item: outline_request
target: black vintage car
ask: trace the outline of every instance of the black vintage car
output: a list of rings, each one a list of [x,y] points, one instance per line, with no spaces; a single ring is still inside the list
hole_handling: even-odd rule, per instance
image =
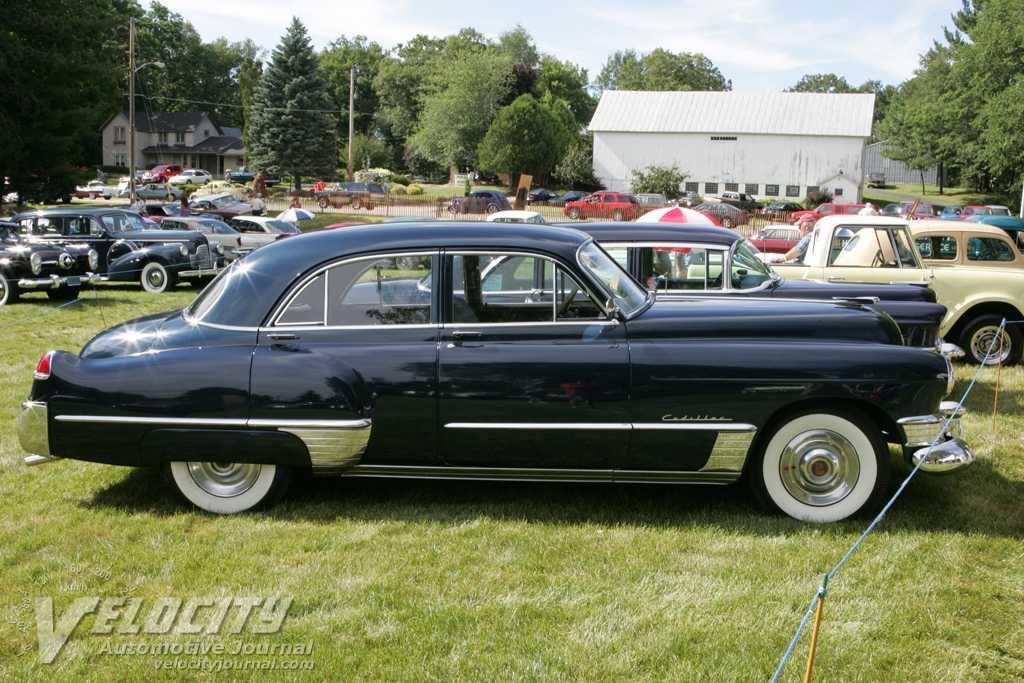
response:
[[[479,190],[471,192],[464,197],[452,199],[448,206],[448,210],[451,214],[484,213],[492,214],[501,211],[508,210],[512,208],[505,195],[500,192],[492,190]]]
[[[352,209],[357,210],[364,208],[369,211],[374,209],[376,205],[388,203],[388,196],[383,186],[379,183],[355,182],[339,182],[334,188],[316,191],[313,196],[321,208],[351,206]]]
[[[32,243],[56,246],[77,246],[92,248],[98,253],[98,270],[103,280],[140,282],[143,289],[153,293],[160,293],[174,286],[181,277],[204,284],[224,268],[225,262],[222,248],[217,244],[212,247],[205,235],[196,232],[151,230],[139,214],[125,209],[68,207],[27,211],[15,215],[12,221],[18,224],[20,234]]]
[[[956,403],[943,403],[954,382],[951,363],[939,353],[904,346],[892,318],[857,304],[701,299],[657,301],[585,233],[552,226],[454,224],[440,222],[362,226],[305,234],[272,243],[235,262],[186,309],[156,314],[117,325],[94,338],[78,354],[53,350],[42,357],[19,419],[19,438],[31,464],[64,458],[127,466],[159,466],[177,494],[209,512],[232,513],[274,503],[282,496],[295,469],[342,476],[729,484],[746,472],[757,498],[769,510],[823,523],[878,509],[888,495],[890,456],[886,441],[898,444],[927,471],[953,471],[970,463],[974,454],[960,438]]]
[[[936,302],[936,294],[924,283],[836,283],[798,279],[784,279],[763,263],[746,238],[726,228],[655,223],[646,224],[635,222],[621,223],[564,224],[584,231],[593,236],[635,279],[662,298],[689,298],[695,296],[751,297],[776,299],[837,300],[861,301],[889,314],[899,325],[906,345],[933,348],[939,341],[939,329],[947,308]]]
[[[100,279],[94,273],[98,264],[98,253],[89,247],[76,245],[65,247],[55,245],[33,244],[25,240],[18,234],[18,224],[0,220],[0,306],[15,302],[23,292],[45,291],[50,299],[73,299],[78,297],[82,287]]]

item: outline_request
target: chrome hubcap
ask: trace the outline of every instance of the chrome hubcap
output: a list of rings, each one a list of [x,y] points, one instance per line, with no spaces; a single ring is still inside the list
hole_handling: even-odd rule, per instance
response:
[[[1010,339],[1004,331],[1001,335],[1001,349],[1000,340],[997,334],[998,326],[983,327],[976,331],[971,340],[971,352],[978,361],[984,359],[991,346],[995,345],[986,363],[992,365],[1005,361],[1010,351]]]
[[[794,498],[809,505],[820,506],[831,505],[845,498],[856,485],[860,473],[856,447],[841,434],[828,430],[809,430],[794,437],[785,447],[780,462],[780,474],[783,485]]]
[[[237,496],[246,492],[254,485],[261,471],[261,465],[255,464],[203,462],[189,462],[188,466],[190,474],[193,480],[201,489],[214,496],[226,498]]]
[[[158,287],[162,285],[164,281],[163,272],[157,269],[152,269],[147,275],[147,280],[150,285],[154,287]]]

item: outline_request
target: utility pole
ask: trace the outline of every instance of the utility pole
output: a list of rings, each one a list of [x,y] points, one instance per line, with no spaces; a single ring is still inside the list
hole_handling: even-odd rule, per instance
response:
[[[348,131],[348,181],[351,182],[354,180],[353,172],[354,114],[354,67],[350,69],[350,85],[349,108]]]
[[[136,169],[135,160],[135,117],[134,112],[135,108],[134,85],[135,77],[134,54],[135,17],[131,17],[129,32],[129,135],[130,139],[129,150],[129,203],[133,204],[136,199],[135,174]]]

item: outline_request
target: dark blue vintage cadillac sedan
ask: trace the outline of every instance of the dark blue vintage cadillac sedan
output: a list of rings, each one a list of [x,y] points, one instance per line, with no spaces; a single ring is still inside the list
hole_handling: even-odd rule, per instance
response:
[[[322,475],[575,481],[730,483],[747,471],[755,496],[766,509],[821,523],[877,510],[887,496],[891,469],[888,441],[928,471],[953,471],[974,460],[956,417],[943,429],[956,406],[943,400],[953,385],[953,368],[942,354],[905,346],[891,317],[856,304],[698,298],[658,302],[584,232],[550,226],[395,223],[313,233],[273,243],[234,263],[186,309],[152,315],[115,326],[92,339],[79,354],[53,350],[40,359],[30,397],[22,406],[18,432],[30,464],[65,458],[128,466],[160,466],[173,489],[188,502],[215,513],[233,513],[278,502],[297,467]]]

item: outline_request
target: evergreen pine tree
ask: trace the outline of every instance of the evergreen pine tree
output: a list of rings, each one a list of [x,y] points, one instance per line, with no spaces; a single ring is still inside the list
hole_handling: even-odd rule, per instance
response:
[[[295,17],[279,47],[273,51],[272,58],[252,96],[252,106],[246,154],[249,163],[264,174],[280,174],[282,178],[291,176],[295,190],[301,189],[301,176],[327,177],[333,174],[338,156],[335,135],[336,123],[326,81],[320,71],[318,58],[314,53],[304,25]]]

